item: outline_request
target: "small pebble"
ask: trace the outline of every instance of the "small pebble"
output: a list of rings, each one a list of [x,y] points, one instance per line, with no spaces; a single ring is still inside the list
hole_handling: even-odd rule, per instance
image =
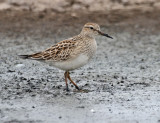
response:
[[[95,110],[93,109],[89,110],[93,113],[95,113]]]
[[[26,65],[22,64],[18,64],[14,67],[21,68],[19,67],[24,67]]]

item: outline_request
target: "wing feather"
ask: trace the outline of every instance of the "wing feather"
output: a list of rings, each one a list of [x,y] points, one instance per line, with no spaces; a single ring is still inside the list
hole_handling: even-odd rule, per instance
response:
[[[58,61],[67,60],[69,58],[76,47],[77,46],[77,42],[73,40],[64,40],[49,48],[44,51],[29,55],[29,58],[39,60],[49,60]]]

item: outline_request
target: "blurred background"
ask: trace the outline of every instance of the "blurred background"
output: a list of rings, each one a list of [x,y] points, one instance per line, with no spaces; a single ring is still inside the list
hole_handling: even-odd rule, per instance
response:
[[[14,31],[23,32],[27,29],[31,29],[30,27],[34,27],[32,30],[41,25],[42,29],[43,27],[47,31],[42,33],[49,33],[47,29],[55,26],[51,30],[58,35],[62,31],[61,28],[63,24],[63,31],[67,28],[71,26],[76,28],[81,27],[87,22],[92,21],[90,22],[95,22],[101,25],[109,25],[127,21],[134,22],[139,18],[138,20],[141,21],[145,20],[147,18],[158,19],[159,12],[160,8],[160,0],[95,0],[40,0],[0,0],[0,17],[1,25],[4,30],[10,28],[11,31],[15,27],[16,27]],[[77,33],[76,29],[73,34]],[[20,28],[25,27],[22,29]]]
[[[95,0],[97,1],[93,0],[0,0],[0,10],[26,10],[39,12],[43,11],[50,10],[54,12],[58,12],[81,11],[91,12],[96,11],[104,11],[122,9],[142,9],[148,11],[154,8],[155,9],[160,7],[160,0]]]

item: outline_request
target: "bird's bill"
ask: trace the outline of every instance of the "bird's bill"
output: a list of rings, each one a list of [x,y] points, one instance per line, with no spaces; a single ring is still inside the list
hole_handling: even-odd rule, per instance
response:
[[[98,30],[98,33],[103,36],[113,39],[112,37],[107,34],[102,32]]]

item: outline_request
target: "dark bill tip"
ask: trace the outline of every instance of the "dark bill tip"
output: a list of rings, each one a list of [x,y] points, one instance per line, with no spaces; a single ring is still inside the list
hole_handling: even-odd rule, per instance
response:
[[[113,37],[109,36],[110,35],[103,33],[105,34],[100,34],[107,37],[113,39]]]
[[[112,37],[107,34],[100,31],[98,31],[99,34],[106,37],[113,39],[113,37]]]

